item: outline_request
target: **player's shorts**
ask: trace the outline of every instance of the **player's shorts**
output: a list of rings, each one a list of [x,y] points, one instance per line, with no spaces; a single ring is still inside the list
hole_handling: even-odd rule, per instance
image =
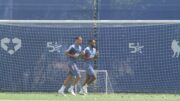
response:
[[[91,76],[95,76],[95,72],[93,66],[91,64],[87,63],[85,63],[84,66],[86,69],[86,71],[87,75]]]
[[[74,77],[72,78],[80,77],[80,73],[78,68],[76,64],[77,63],[69,63],[68,65],[69,69],[69,73],[68,74],[72,76]]]

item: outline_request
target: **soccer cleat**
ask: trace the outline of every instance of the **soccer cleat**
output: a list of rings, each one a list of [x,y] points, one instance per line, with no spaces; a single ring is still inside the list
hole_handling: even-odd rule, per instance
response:
[[[58,90],[58,94],[63,95],[61,96],[65,96],[67,95],[63,92],[65,91]]]
[[[83,90],[82,88],[79,93],[81,95],[85,95],[84,91]]]
[[[88,93],[87,86],[84,86],[82,89],[86,95]]]
[[[84,88],[84,93],[87,94],[88,94],[88,92],[87,88],[88,87]]]
[[[76,95],[73,89],[69,88],[68,91],[70,93],[75,96],[76,96]]]

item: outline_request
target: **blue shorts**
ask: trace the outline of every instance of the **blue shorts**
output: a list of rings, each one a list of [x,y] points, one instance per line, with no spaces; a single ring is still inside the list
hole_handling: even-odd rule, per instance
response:
[[[69,73],[67,73],[73,77],[73,78],[80,77],[80,73],[78,68],[76,64],[77,63],[69,63],[68,65],[69,69]]]
[[[85,63],[84,66],[86,69],[87,75],[91,76],[95,76],[95,72],[93,66],[91,64]]]

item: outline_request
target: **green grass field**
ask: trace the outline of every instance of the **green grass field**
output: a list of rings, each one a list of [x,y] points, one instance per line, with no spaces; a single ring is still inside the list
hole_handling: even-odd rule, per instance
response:
[[[110,94],[98,94],[80,95],[74,96],[67,94],[67,96],[66,97],[59,95],[58,95],[55,93],[11,93],[3,92],[5,93],[0,93],[0,101],[28,101],[26,100],[35,101],[180,101],[180,94],[137,94],[128,93]]]

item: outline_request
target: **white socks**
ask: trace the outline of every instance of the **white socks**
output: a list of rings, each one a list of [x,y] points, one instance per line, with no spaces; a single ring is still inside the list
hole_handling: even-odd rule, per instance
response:
[[[84,88],[87,89],[88,85],[86,83],[83,87],[84,90]]]
[[[70,88],[72,91],[74,88],[74,86],[72,84]]]
[[[64,92],[64,91],[66,87],[67,86],[63,85],[62,86],[59,90],[59,91]],[[72,84],[69,89],[72,90],[74,89],[74,86]]]
[[[66,85],[62,85],[62,88],[61,86],[60,91],[64,91],[66,87],[64,86]]]

